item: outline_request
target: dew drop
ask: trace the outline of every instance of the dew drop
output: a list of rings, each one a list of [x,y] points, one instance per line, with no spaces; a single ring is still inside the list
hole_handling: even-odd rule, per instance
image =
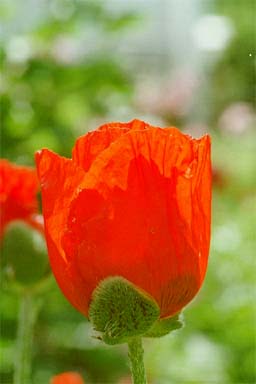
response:
[[[150,234],[155,234],[156,232],[156,231],[155,227],[151,227],[150,230]]]
[[[184,174],[185,178],[190,179],[192,176],[191,172],[191,168],[189,167],[188,167],[185,172]]]
[[[196,169],[197,161],[195,160],[193,160],[187,168],[185,172],[184,173],[184,177],[188,179],[192,178],[194,175]]]

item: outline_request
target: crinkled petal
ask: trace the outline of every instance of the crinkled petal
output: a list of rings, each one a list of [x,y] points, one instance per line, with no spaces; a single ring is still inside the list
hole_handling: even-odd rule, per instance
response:
[[[50,260],[51,266],[57,281],[63,292],[70,302],[83,313],[87,313],[87,309],[84,294],[83,282],[81,278],[80,273],[71,259],[69,254],[64,252],[62,246],[62,235],[67,225],[67,219],[71,203],[80,191],[79,186],[85,175],[83,170],[70,160],[59,156],[52,152],[45,149],[36,154],[36,160],[39,178],[41,183],[42,193],[42,201],[45,225],[45,232]]]
[[[75,146],[72,153],[72,157],[74,161],[86,171],[88,171],[91,165],[98,155],[100,154],[121,136],[132,130],[136,130],[138,131],[146,129],[150,126],[142,121],[136,120],[126,123],[112,123],[101,125],[97,130],[90,132],[83,136],[77,139]]]
[[[210,206],[201,199],[210,198],[210,168],[209,153],[210,147],[208,137],[196,140],[182,134],[176,129],[161,129],[153,128],[140,131],[134,130],[121,136],[97,156],[91,166],[87,176],[81,184],[81,191],[71,204],[67,230],[62,243],[77,265],[85,282],[88,305],[93,290],[102,279],[108,276],[121,275],[151,294],[159,303],[162,317],[169,316],[178,311],[192,299],[200,287],[202,282],[208,257],[210,222]]]

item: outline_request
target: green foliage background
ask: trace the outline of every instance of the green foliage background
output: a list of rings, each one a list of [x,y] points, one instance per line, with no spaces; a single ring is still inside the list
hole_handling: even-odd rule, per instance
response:
[[[206,11],[228,17],[232,21],[235,32],[230,42],[204,74],[207,80],[207,89],[200,92],[208,97],[202,102],[207,111],[205,121],[212,136],[212,144],[214,171],[213,222],[211,251],[206,281],[198,296],[185,311],[186,324],[185,328],[161,339],[145,340],[146,365],[150,382],[159,384],[178,383],[252,383],[256,382],[255,365],[255,255],[256,243],[255,232],[256,216],[255,207],[256,177],[256,131],[252,124],[239,134],[233,131],[220,129],[219,119],[224,110],[235,102],[247,102],[251,109],[255,99],[255,29],[253,20],[255,16],[255,2],[251,0],[215,0],[202,2]],[[136,57],[131,54],[129,60],[115,47],[115,42],[149,22],[143,13],[127,9],[117,12],[102,1],[71,1],[65,0],[45,1],[42,16],[19,24],[23,2],[5,0],[0,3],[0,14],[3,30],[0,52],[3,72],[1,87],[1,156],[17,163],[32,165],[35,151],[45,146],[68,157],[76,137],[106,121],[116,118],[120,120],[144,117],[145,113],[136,102],[137,84],[144,73]],[[87,383],[118,383],[129,374],[126,346],[108,347],[93,337],[90,324],[66,302],[53,279],[44,295],[35,331],[33,373],[33,383],[40,384],[48,383],[51,376],[61,371],[76,370],[82,373]],[[18,310],[18,298],[11,286],[3,282],[0,305],[1,317],[1,383],[12,383]],[[150,117],[152,123],[159,120],[164,124],[176,124],[185,129],[188,121],[201,113],[196,110],[184,116],[154,112]],[[90,45],[78,58],[72,59],[73,54],[68,42],[87,44],[92,30],[100,43]],[[55,48],[59,44],[61,52],[67,50],[66,57],[56,54]],[[152,73],[161,73],[163,66],[155,69],[152,59]],[[146,68],[151,68],[150,58]],[[84,25],[88,28],[83,36]],[[24,56],[29,46],[29,55]],[[11,40],[15,34],[16,40]]]

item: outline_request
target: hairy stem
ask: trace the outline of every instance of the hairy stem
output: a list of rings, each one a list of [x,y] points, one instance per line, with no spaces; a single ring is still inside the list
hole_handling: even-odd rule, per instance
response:
[[[14,370],[14,384],[31,384],[31,363],[32,355],[33,335],[34,325],[36,318],[37,310],[37,306],[32,295],[25,291],[21,297],[18,324],[17,339],[16,354]]]
[[[142,345],[142,341],[140,337],[133,337],[129,343],[128,341],[129,354],[128,354],[130,359],[131,365],[132,376],[133,380],[133,384],[146,384],[147,382],[143,358],[144,351]]]

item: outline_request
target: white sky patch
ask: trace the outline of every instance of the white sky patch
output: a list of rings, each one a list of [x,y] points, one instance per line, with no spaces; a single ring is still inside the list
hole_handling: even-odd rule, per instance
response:
[[[11,38],[8,43],[6,48],[7,54],[8,59],[12,62],[20,63],[25,62],[31,57],[32,53],[32,49],[30,40],[26,37],[22,36],[14,36],[16,37]]]
[[[210,51],[216,51],[223,50],[226,46],[230,40],[234,32],[234,28],[230,19],[224,16],[212,15],[204,15],[196,22],[192,30],[192,34],[195,45],[201,50]]]
[[[237,249],[241,243],[242,239],[241,237],[241,233],[239,229],[239,227],[232,223],[231,224],[220,226],[216,228],[213,234],[212,245],[212,246],[216,251],[221,252],[233,251]]]

